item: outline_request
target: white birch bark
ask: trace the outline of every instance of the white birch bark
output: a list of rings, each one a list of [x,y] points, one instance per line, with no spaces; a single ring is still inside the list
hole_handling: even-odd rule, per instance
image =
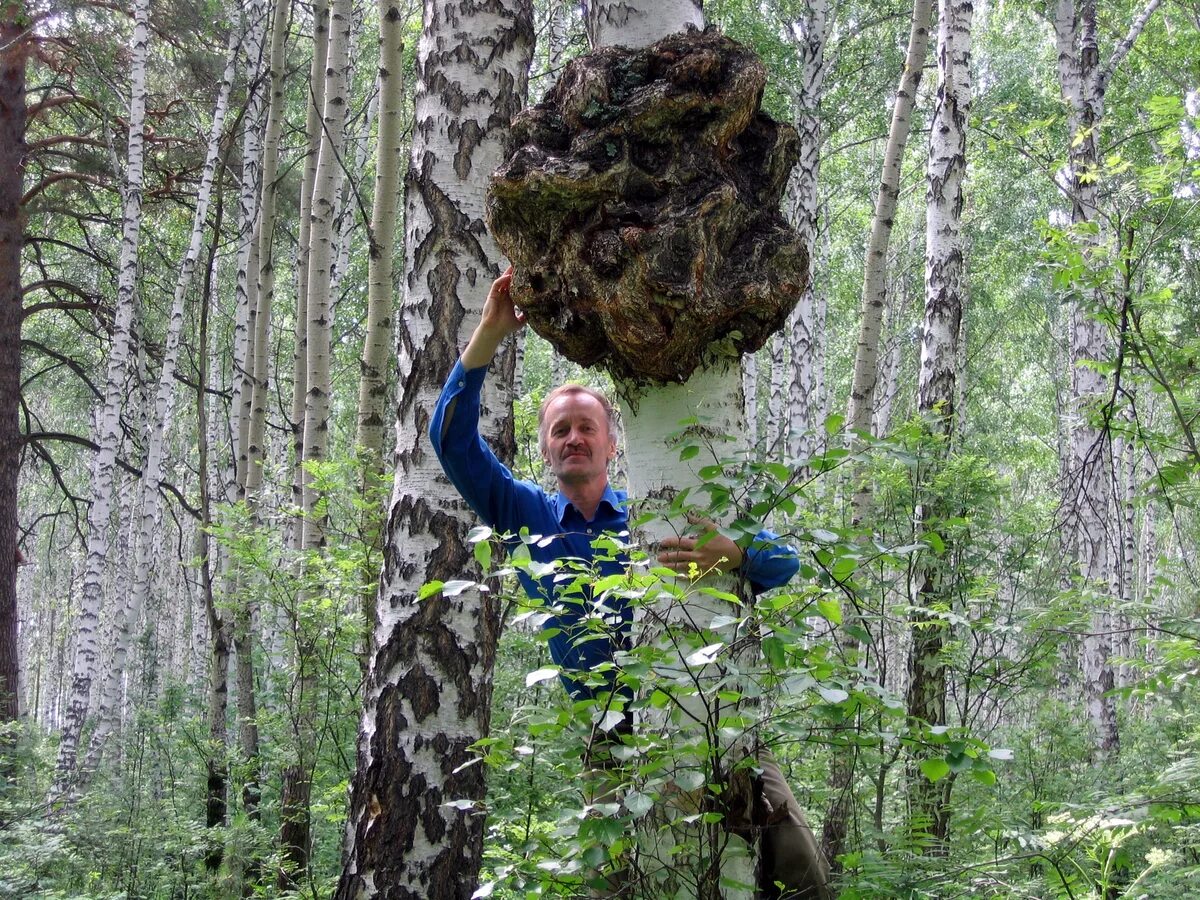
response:
[[[701,0],[588,0],[583,4],[585,28],[591,48],[614,45],[633,47],[643,47],[671,34],[684,31],[690,26],[701,30],[706,26]]]
[[[751,447],[758,447],[758,362],[757,355],[753,353],[747,353],[742,356],[740,361],[741,371],[745,426]]]
[[[419,587],[431,579],[461,578],[471,556],[463,541],[468,523],[462,503],[427,446],[427,420],[468,331],[477,324],[488,285],[505,267],[483,224],[485,181],[502,159],[507,123],[523,103],[533,45],[532,9],[527,0],[466,0],[452,7],[426,0],[418,60],[411,164],[405,190],[406,265],[402,314],[396,318],[400,391],[397,426],[397,464],[378,607],[378,621],[366,685],[339,898],[396,897],[448,900],[471,896],[477,885],[483,838],[482,816],[445,804],[452,799],[482,800],[486,787],[482,767],[462,765],[474,757],[468,748],[489,730],[492,666],[500,624],[498,606],[491,596],[473,591],[418,604]],[[512,459],[514,447],[506,379],[511,378],[512,354],[508,351],[497,359],[482,399],[481,432],[502,459]]]
[[[1110,608],[1103,598],[1109,586],[1110,544],[1116,544],[1108,529],[1113,516],[1113,463],[1111,442],[1106,428],[1097,428],[1090,418],[1108,394],[1107,377],[1091,363],[1108,359],[1111,351],[1108,329],[1099,315],[1110,301],[1102,288],[1091,291],[1089,298],[1075,300],[1071,306],[1069,329],[1071,368],[1072,426],[1068,437],[1066,517],[1066,529],[1073,535],[1079,574],[1087,590],[1096,591],[1090,632],[1084,638],[1081,657],[1086,711],[1099,754],[1115,753],[1119,748],[1115,699],[1109,693],[1114,685],[1108,633],[1111,626]],[[1057,0],[1054,15],[1060,89],[1069,113],[1072,225],[1099,224],[1100,133],[1104,114],[1105,93],[1112,77],[1162,0],[1149,0],[1103,66],[1100,62],[1095,0]],[[1097,230],[1082,235],[1086,246],[1098,247],[1103,239]]]
[[[787,411],[789,376],[787,368],[787,327],[771,336],[769,347],[769,370],[765,447],[765,456],[770,459],[776,459],[783,452],[786,435],[785,428],[789,417]]]
[[[685,384],[653,387],[642,392],[628,385],[618,385],[625,427],[630,499],[645,503],[701,483],[692,463],[679,461],[679,447],[670,445],[669,436],[680,429],[680,421],[698,415],[710,417],[700,430],[734,438],[736,444],[718,443],[716,452],[722,455],[746,448],[742,368],[731,366],[698,370]],[[668,800],[655,813],[639,838],[640,875],[651,878],[652,890],[662,896],[753,897],[759,869],[759,848],[728,832],[718,840],[705,840],[705,826],[693,826]],[[708,679],[720,677],[728,666],[747,666],[757,660],[758,644],[731,624],[724,627],[727,647],[737,638],[744,642],[740,654],[725,654],[707,666],[689,665],[682,653],[668,666],[679,676],[700,678],[710,689],[684,701],[692,709],[677,719],[650,724],[686,743],[703,732],[716,751],[710,760],[676,759],[680,767],[703,765],[712,779],[729,775],[729,767],[754,750],[758,735],[752,729],[732,740],[709,726],[735,709],[719,700]],[[704,18],[698,2],[679,0],[657,3],[619,1],[584,4],[585,22],[593,48],[606,45],[644,46],[667,35],[693,27],[704,28]],[[650,602],[640,613],[643,622],[635,630],[635,642],[664,640],[669,632],[708,626],[717,614],[730,614],[730,607],[695,593],[682,605],[668,595]],[[785,388],[783,365],[772,360],[772,389],[766,438],[769,449],[779,446]],[[647,526],[647,539],[657,540],[684,527],[682,523],[657,522]],[[677,844],[693,846],[692,858],[671,851]],[[729,796],[739,788],[738,778],[729,778]],[[681,865],[691,870],[682,879],[674,875]],[[708,875],[715,875],[720,884],[708,883]],[[784,347],[778,337],[771,350]],[[706,853],[718,858],[701,859]]]
[[[244,12],[247,100],[243,124],[242,165],[238,205],[238,249],[236,261],[234,343],[231,412],[233,437],[234,480],[227,487],[226,494],[231,502],[243,497],[248,465],[249,432],[253,399],[255,337],[257,333],[258,303],[258,247],[257,228],[261,176],[262,142],[264,40],[267,15],[264,0],[249,0]]]
[[[75,773],[80,734],[88,714],[92,682],[97,673],[98,651],[97,642],[114,486],[114,466],[121,441],[120,418],[125,396],[126,379],[131,350],[131,327],[137,303],[137,276],[144,170],[144,136],[149,0],[135,0],[133,33],[131,38],[129,126],[123,194],[122,235],[118,266],[116,310],[106,374],[103,405],[97,415],[94,441],[98,447],[91,466],[91,504],[88,514],[87,562],[77,624],[71,693],[61,735],[52,795],[60,797],[68,790]]]
[[[328,0],[313,0],[313,52],[309,75],[309,103],[307,107],[305,131],[308,147],[301,186],[296,284],[295,336],[293,354],[293,382],[291,416],[293,435],[293,467],[292,502],[295,509],[302,509],[304,500],[303,475],[305,414],[308,388],[308,299],[313,198],[321,141],[330,17]],[[299,550],[303,537],[303,529],[299,523],[293,523],[290,546]]]
[[[312,196],[308,253],[307,328],[307,383],[303,433],[303,461],[308,464],[323,462],[328,457],[329,423],[331,405],[332,267],[334,261],[337,191],[342,174],[353,7],[351,0],[334,0],[331,7],[320,144]],[[311,772],[314,760],[317,685],[312,641],[297,621],[293,632],[295,636],[293,677],[297,680],[293,712],[294,754],[283,770],[280,845],[288,878],[302,877],[308,867],[311,838]],[[325,518],[317,514],[318,492],[313,485],[313,476],[306,470],[301,473],[303,509],[301,549],[307,552],[318,552],[325,542]]]
[[[364,472],[382,475],[388,389],[387,366],[392,336],[391,312],[395,290],[393,267],[396,228],[404,145],[402,135],[404,95],[404,77],[400,63],[406,18],[398,0],[383,0],[378,4],[380,61],[378,70],[379,99],[376,173],[370,229],[370,249],[368,263],[368,308],[359,384],[357,446],[364,455]]]
[[[131,579],[126,602],[118,605],[113,620],[115,635],[114,655],[101,694],[97,722],[90,741],[86,770],[94,771],[115,724],[114,709],[119,697],[121,679],[127,669],[131,626],[139,621],[149,590],[151,577],[159,571],[159,535],[162,523],[161,485],[163,478],[164,445],[173,414],[177,368],[185,309],[185,300],[200,253],[235,67],[238,42],[236,32],[231,32],[228,61],[218,89],[198,191],[191,233],[173,295],[151,423],[148,432],[147,454],[143,467]]]
[[[886,262],[898,197],[902,161],[911,127],[911,116],[921,78],[928,45],[932,0],[915,0],[905,65],[895,99],[869,237],[864,272],[859,336],[854,361],[847,425],[852,430],[869,432],[877,378],[878,354],[886,295]]]
[[[911,128],[911,117],[927,54],[932,0],[914,0],[906,58],[894,103],[865,259],[859,333],[854,360],[846,424],[851,434],[858,432],[869,433],[875,401],[879,345],[885,304],[887,255],[898,197],[902,160]],[[822,837],[822,850],[835,868],[843,851],[851,814],[855,761],[852,753],[834,757],[830,776],[833,800],[825,819]],[[867,520],[870,498],[865,487],[855,491],[851,499],[851,522],[857,527]],[[843,632],[843,649],[852,662],[861,650],[860,641],[851,634]]]
[[[819,280],[825,273],[817,264],[818,187],[822,134],[820,111],[826,69],[825,49],[829,27],[829,0],[807,0],[801,15],[790,24],[790,35],[799,56],[800,80],[794,95],[795,123],[800,140],[799,160],[792,176],[792,223],[807,247],[811,271],[807,287],[789,321],[790,377],[788,389],[787,458],[791,461],[807,460],[815,452],[814,432],[818,422],[820,401],[815,382],[815,357],[825,340],[824,332],[816,329],[816,295]]]
[[[246,449],[247,464],[244,488],[246,499],[254,505],[261,487],[263,474],[266,409],[269,398],[269,381],[270,339],[275,289],[275,254],[274,239],[279,175],[278,170],[284,103],[285,49],[290,1],[274,0],[267,63],[267,106],[262,145],[261,199],[259,203],[257,293],[257,310],[253,340],[252,392]]]
[[[970,86],[972,0],[939,0],[938,59],[938,85],[930,133],[926,180],[925,301],[919,379],[918,408],[932,434],[943,442],[936,452],[940,460],[946,458],[955,429],[959,333],[965,300],[962,217]],[[937,560],[928,552],[917,557],[913,580],[912,640],[908,660],[907,712],[913,723],[946,726],[947,669],[943,653],[948,625],[928,612],[938,606],[950,607],[947,595],[946,552]],[[921,751],[911,753],[908,775],[909,797],[909,827],[923,849],[938,856],[947,852],[951,779],[931,782],[918,767]],[[913,516],[923,530],[937,530],[948,511],[944,498],[924,497]]]
[[[637,611],[635,642],[659,644],[666,661],[654,667],[661,689],[672,692],[674,713],[647,717],[644,724],[666,746],[693,746],[701,738],[719,751],[707,761],[685,752],[672,752],[675,774],[701,769],[707,784],[730,778],[729,767],[756,749],[757,733],[751,729],[730,740],[716,725],[723,717],[750,713],[745,702],[727,703],[717,698],[717,684],[736,691],[735,672],[752,670],[758,661],[759,647],[740,620],[745,611],[712,597],[692,591],[682,601],[666,592]],[[732,367],[699,369],[685,384],[652,388],[643,393],[618,386],[626,437],[630,499],[642,505],[638,513],[673,498],[679,491],[700,486],[699,468],[748,449],[739,370]],[[656,813],[638,850],[639,873],[661,897],[719,896],[728,900],[755,897],[754,891],[735,888],[732,884],[757,884],[758,847],[729,833],[705,842],[702,829],[687,822],[687,803],[677,808],[668,802]],[[739,619],[711,629],[724,646],[712,663],[687,662],[695,646],[688,646],[686,637],[711,626],[718,617]],[[704,444],[708,435],[721,436],[713,446],[717,459],[706,449],[692,460],[680,461],[680,446],[669,439],[681,429],[680,421],[698,417],[704,425],[689,430],[684,439]],[[638,538],[652,544],[679,533],[687,524],[659,519],[647,524]],[[734,578],[710,576],[704,584],[731,593],[738,589]],[[720,871],[722,885],[696,885],[699,873]],[[721,856],[717,867],[704,857],[705,850]],[[727,802],[735,791],[734,780],[729,779]],[[686,867],[688,878],[675,874]]]

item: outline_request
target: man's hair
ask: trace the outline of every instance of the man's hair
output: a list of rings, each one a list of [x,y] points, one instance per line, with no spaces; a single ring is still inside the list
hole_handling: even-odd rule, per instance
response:
[[[601,405],[605,413],[608,431],[610,439],[617,443],[619,432],[619,421],[615,407],[604,393],[584,385],[573,383],[567,383],[559,386],[550,391],[544,398],[539,407],[537,420],[538,424],[538,441],[539,451],[545,450],[546,427],[545,414],[550,404],[559,397],[575,394],[581,394],[589,396],[597,400]]]

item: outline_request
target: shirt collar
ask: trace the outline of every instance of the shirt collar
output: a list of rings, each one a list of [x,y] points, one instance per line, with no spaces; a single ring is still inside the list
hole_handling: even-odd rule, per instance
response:
[[[596,518],[599,518],[601,507],[607,503],[612,512],[619,514],[624,512],[625,506],[624,493],[615,491],[610,482],[606,486],[597,508]],[[560,525],[565,524],[565,518],[569,509],[574,509],[578,511],[571,502],[561,493],[556,493],[551,497],[556,517]]]

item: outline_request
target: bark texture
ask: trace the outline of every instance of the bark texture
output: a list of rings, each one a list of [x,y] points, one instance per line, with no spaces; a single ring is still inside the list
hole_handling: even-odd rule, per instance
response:
[[[75,776],[79,738],[89,711],[92,683],[98,672],[100,614],[103,600],[105,565],[108,557],[110,519],[115,488],[116,457],[121,441],[120,416],[126,400],[126,381],[130,361],[137,296],[137,276],[144,169],[144,136],[149,0],[139,0],[135,5],[130,61],[131,81],[122,232],[118,269],[117,299],[102,407],[96,418],[95,441],[99,448],[93,458],[91,471],[92,501],[88,516],[87,562],[76,629],[77,633],[70,700],[59,746],[53,795],[62,796]]]
[[[28,50],[22,3],[6,3],[0,16],[0,725],[17,717],[19,708],[19,670],[17,636],[17,580],[18,536],[17,491],[21,449],[19,412],[20,388],[20,341],[22,313],[21,256],[24,234],[24,221],[21,205],[24,171],[26,108],[26,62]]]
[[[1099,754],[1113,754],[1120,748],[1110,648],[1111,614],[1104,600],[1119,542],[1118,529],[1112,526],[1120,516],[1112,504],[1115,482],[1112,443],[1107,425],[1094,422],[1110,391],[1108,378],[1095,362],[1105,362],[1112,354],[1106,319],[1113,316],[1111,295],[1102,287],[1086,290],[1072,299],[1069,327],[1073,421],[1064,462],[1067,482],[1064,506],[1065,529],[1073,538],[1079,575],[1087,587],[1097,592],[1090,632],[1083,640],[1082,659],[1085,702]],[[1070,181],[1073,226],[1081,226],[1079,237],[1089,254],[1102,250],[1103,230],[1090,227],[1100,221],[1101,156],[1100,143],[1107,90],[1114,74],[1162,0],[1149,0],[1134,19],[1125,37],[1116,44],[1107,62],[1100,61],[1096,0],[1057,0],[1054,16],[1060,90],[1068,109]]]
[[[955,430],[959,331],[965,300],[962,217],[970,85],[971,28],[973,9],[971,0],[939,0],[938,85],[930,133],[927,169],[925,303],[919,386],[919,411],[940,442],[933,464],[934,470],[947,457]],[[913,579],[912,638],[908,663],[907,712],[915,728],[946,725],[947,670],[944,652],[950,619],[940,614],[953,604],[953,582],[947,569],[950,550],[936,554],[929,550],[917,558]],[[910,757],[908,774],[910,831],[920,847],[940,856],[948,852],[949,800],[953,777],[931,782],[918,766],[927,753],[919,750]],[[937,532],[952,511],[945,496],[924,497],[914,514],[924,530]]]
[[[877,368],[886,292],[886,263],[899,191],[901,166],[911,127],[911,118],[928,48],[932,0],[914,0],[906,58],[894,103],[868,243],[862,291],[859,336],[855,353],[846,426],[852,432],[870,433],[878,377]],[[836,871],[840,866],[838,858],[844,851],[852,813],[855,763],[855,753],[843,753],[834,756],[830,774],[832,800],[823,826],[822,849]],[[857,526],[866,519],[871,498],[863,486],[852,496],[852,524]],[[858,655],[861,645],[858,638],[847,631],[843,643],[847,657],[853,660]],[[858,625],[857,617],[851,616],[851,624]]]
[[[512,293],[531,325],[565,357],[584,366],[601,364],[627,381],[682,382],[714,354],[752,353],[783,323],[808,283],[808,253],[777,209],[797,152],[796,132],[758,110],[767,72],[751,51],[714,31],[670,34],[647,48],[604,47],[572,62],[543,102],[513,121],[513,155],[493,176],[488,199],[489,228],[516,267]]]
[[[397,332],[400,385],[396,479],[389,515],[374,645],[369,668],[348,821],[344,870],[335,896],[342,898],[386,897],[407,900],[468,900],[477,888],[485,821],[476,809],[447,805],[452,800],[482,801],[486,790],[484,766],[462,766],[472,758],[469,746],[488,733],[499,610],[491,595],[474,591],[418,602],[417,593],[424,582],[462,577],[473,565],[464,538],[470,515],[427,445],[428,421],[442,385],[457,356],[464,319],[474,327],[489,283],[501,271],[500,254],[488,237],[482,215],[486,177],[500,162],[508,123],[523,103],[533,45],[532,9],[528,0],[470,0],[451,6],[427,0],[419,46],[412,158],[405,189],[407,270]],[[505,378],[511,378],[511,351],[499,357],[483,398],[482,433],[502,459],[513,457],[514,445]]]

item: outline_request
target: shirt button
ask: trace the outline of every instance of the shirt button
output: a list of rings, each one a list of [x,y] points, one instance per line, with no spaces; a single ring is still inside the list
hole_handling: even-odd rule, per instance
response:
[[[587,531],[588,535],[593,534],[593,530],[592,528],[588,528]]]
[[[458,386],[461,388],[465,386],[465,381],[461,379],[458,382]]]

